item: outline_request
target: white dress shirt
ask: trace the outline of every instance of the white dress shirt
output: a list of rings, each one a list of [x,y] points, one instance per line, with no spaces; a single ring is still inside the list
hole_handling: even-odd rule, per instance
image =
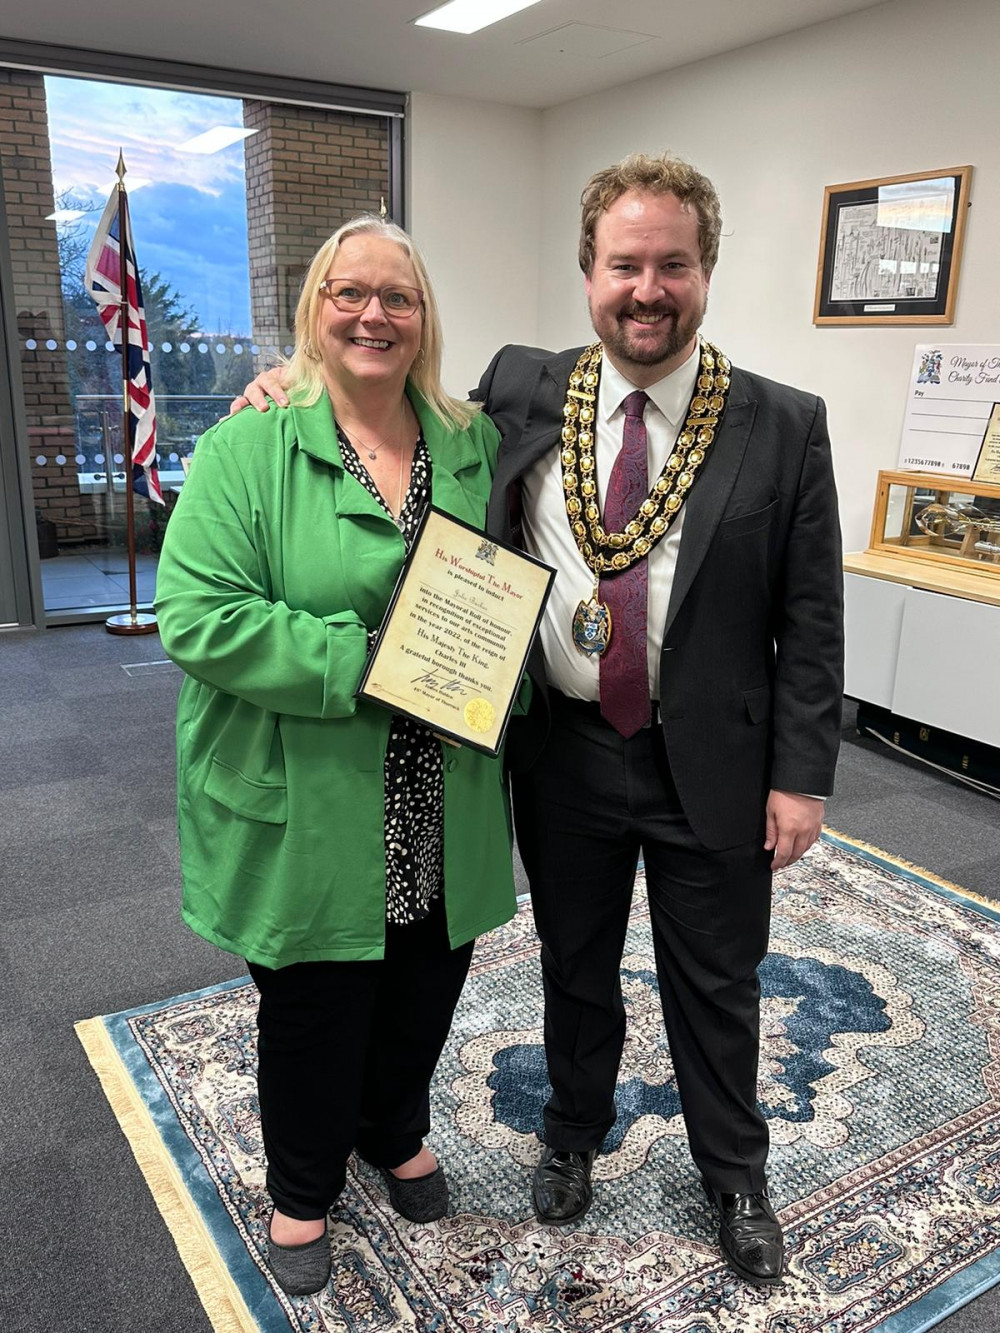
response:
[[[595,580],[578,549],[566,512],[560,450],[554,446],[525,473],[523,481],[523,529],[526,549],[558,571],[539,630],[549,683],[568,696],[597,702],[599,695],[599,655],[585,655],[574,646],[571,624],[579,602],[592,598]],[[643,416],[647,432],[647,466],[650,486],[662,470],[680,432],[699,370],[701,349],[697,346],[688,359],[671,373],[645,389],[649,399]],[[651,699],[659,697],[659,674],[662,639],[684,516],[684,508],[648,556],[647,657]],[[628,381],[605,356],[602,360],[597,405],[595,465],[599,502],[603,514],[608,482],[623,440],[625,398],[638,387]]]

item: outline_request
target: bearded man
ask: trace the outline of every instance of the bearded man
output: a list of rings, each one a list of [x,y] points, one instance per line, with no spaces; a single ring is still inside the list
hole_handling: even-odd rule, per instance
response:
[[[739,369],[699,335],[722,230],[718,195],[708,178],[676,158],[635,155],[593,176],[584,191],[579,253],[597,345],[558,354],[507,346],[495,357],[474,394],[504,436],[490,506],[490,529],[559,570],[540,631],[548,712],[539,707],[513,738],[515,825],[542,945],[546,1053],[552,1092],[544,1110],[544,1150],[532,1184],[536,1214],[545,1222],[572,1224],[591,1206],[591,1162],[615,1119],[614,1093],[626,1026],[619,971],[638,857],[644,861],[661,1004],[692,1154],[719,1215],[721,1245],[734,1270],[761,1285],[781,1279],[784,1240],[766,1190],[768,1131],[756,1098],[759,1039],[758,967],[767,950],[772,872],[796,861],[817,838],[837,759],[842,681],[842,620],[839,524],[823,402]],[[540,744],[529,765],[517,759]]]

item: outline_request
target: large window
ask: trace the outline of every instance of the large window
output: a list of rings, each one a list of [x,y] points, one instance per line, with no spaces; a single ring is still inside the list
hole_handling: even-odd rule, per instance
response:
[[[87,252],[114,178],[120,148],[126,162],[132,227],[151,342],[160,474],[166,506],[136,494],[138,597],[143,604],[153,597],[157,553],[196,441],[258,367],[290,351],[292,317],[303,272],[319,244],[342,220],[391,198],[390,120],[382,115],[0,68],[0,161],[5,197],[27,438],[21,446],[30,475],[46,614],[51,622],[100,614],[128,602],[125,533],[126,470],[122,444],[120,354],[110,346],[83,281]]]

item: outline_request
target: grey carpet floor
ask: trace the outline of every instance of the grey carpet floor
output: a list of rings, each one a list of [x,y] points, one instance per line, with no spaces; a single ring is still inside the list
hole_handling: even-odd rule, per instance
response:
[[[76,1019],[119,1010],[242,975],[242,962],[196,938],[178,916],[178,862],[174,826],[173,715],[181,674],[164,659],[158,638],[115,639],[97,625],[0,635],[0,1066],[0,1331],[13,1333],[210,1333],[210,1324],[72,1028]],[[1000,804],[855,736],[849,709],[836,793],[826,813],[831,827],[900,855],[981,894],[996,898],[1000,879]],[[999,1289],[987,1293],[940,1325],[948,1333],[994,1333],[1000,1325]]]

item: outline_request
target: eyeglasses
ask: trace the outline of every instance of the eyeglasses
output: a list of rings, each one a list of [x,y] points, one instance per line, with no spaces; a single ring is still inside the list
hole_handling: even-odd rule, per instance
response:
[[[377,297],[386,315],[396,318],[411,318],[422,305],[423,293],[419,288],[400,285],[387,285],[377,289],[357,280],[327,278],[319,284],[319,290],[340,310],[346,312],[358,312],[367,308],[373,295]]]

